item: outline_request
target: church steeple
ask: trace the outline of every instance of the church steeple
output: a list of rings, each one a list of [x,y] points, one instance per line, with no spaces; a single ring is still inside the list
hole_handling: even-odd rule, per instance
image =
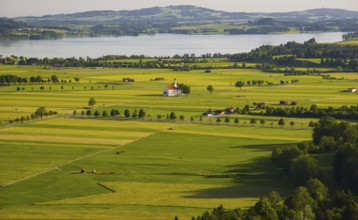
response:
[[[174,80],[174,88],[177,88],[177,81],[175,77]]]

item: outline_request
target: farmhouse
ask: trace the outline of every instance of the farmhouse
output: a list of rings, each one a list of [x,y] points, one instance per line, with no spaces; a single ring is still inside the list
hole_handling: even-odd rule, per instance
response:
[[[354,87],[350,88],[349,89],[348,87],[347,92],[357,92],[357,89]]]
[[[135,80],[131,78],[123,78],[122,81],[125,82],[134,82]]]
[[[169,85],[165,87],[163,92],[163,96],[178,96],[182,94],[182,90],[178,88],[177,83],[177,81],[174,77],[174,81],[172,85]]]

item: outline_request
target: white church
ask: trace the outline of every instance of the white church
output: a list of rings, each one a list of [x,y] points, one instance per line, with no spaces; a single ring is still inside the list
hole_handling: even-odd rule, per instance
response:
[[[182,94],[182,90],[178,88],[177,81],[174,77],[174,83],[171,85],[169,85],[165,87],[163,92],[163,96],[178,96]]]

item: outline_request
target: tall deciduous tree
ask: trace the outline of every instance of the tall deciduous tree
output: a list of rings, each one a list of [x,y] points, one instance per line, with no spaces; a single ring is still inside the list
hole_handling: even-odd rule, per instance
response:
[[[47,111],[45,107],[39,107],[35,112],[34,114],[38,116],[42,119],[42,118],[46,113]]]
[[[96,100],[94,98],[90,98],[88,102],[88,105],[92,107],[94,107],[92,106],[96,104]]]
[[[214,87],[212,85],[208,85],[207,89],[209,93],[210,92],[212,94],[214,90]]]
[[[241,89],[245,84],[246,83],[242,81],[238,81],[235,83],[235,87],[239,87],[240,89],[241,91]]]

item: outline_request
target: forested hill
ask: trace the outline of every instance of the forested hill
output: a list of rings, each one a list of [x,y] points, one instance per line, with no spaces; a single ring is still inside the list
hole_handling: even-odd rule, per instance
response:
[[[12,24],[12,28],[5,27],[5,32],[0,21],[0,39],[55,39],[63,37],[86,37],[109,36],[136,36],[142,34],[171,33],[176,34],[229,34],[233,35],[242,34],[298,33],[307,32],[358,32],[358,12],[339,9],[315,9],[303,11],[280,13],[257,13],[235,12],[227,12],[192,6],[169,6],[167,7],[157,7],[135,10],[111,11],[93,11],[70,14],[47,15],[40,17],[24,17],[14,18],[12,23],[21,22],[28,27],[25,29]]]
[[[280,13],[257,13],[235,12],[227,12],[192,6],[170,6],[166,7],[156,7],[137,10],[109,11],[93,11],[70,14],[47,15],[40,17],[20,17],[15,19],[33,25],[57,25],[72,24],[76,25],[81,24],[89,24],[93,25],[100,24],[117,24],[121,22],[138,21],[168,23],[176,24],[181,23],[188,23],[192,22],[199,23],[216,23],[232,21],[240,21],[257,20],[261,18],[271,18],[280,21],[311,22],[318,21],[335,20],[358,19],[358,12],[339,9],[314,9],[310,10]]]

